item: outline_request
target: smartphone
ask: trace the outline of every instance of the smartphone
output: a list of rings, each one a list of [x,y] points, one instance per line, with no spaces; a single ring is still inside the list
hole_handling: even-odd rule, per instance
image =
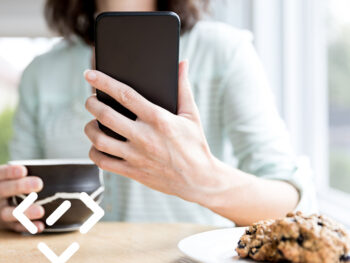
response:
[[[179,45],[180,31],[180,20],[177,14],[170,12],[107,12],[101,14],[96,18],[95,31],[95,45],[96,69],[106,74],[115,79],[128,85],[150,101],[177,115],[178,85]],[[137,116],[106,94],[97,89],[97,98],[101,101],[120,113],[133,120],[137,119]],[[108,135],[126,142],[126,138],[114,132],[100,123],[99,124],[100,129]]]

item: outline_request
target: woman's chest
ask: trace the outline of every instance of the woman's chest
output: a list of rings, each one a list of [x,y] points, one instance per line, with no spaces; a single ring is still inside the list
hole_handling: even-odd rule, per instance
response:
[[[42,150],[45,158],[87,158],[90,144],[84,133],[84,125],[93,118],[85,108],[85,101],[92,93],[91,87],[84,80],[82,74],[84,65],[77,67],[70,67],[71,71],[65,70],[58,71],[50,74],[50,81],[43,81],[39,87],[40,91],[38,95],[39,105],[37,111],[38,129],[37,133],[40,138]]]
[[[43,117],[40,121],[38,134],[41,138],[43,151],[46,158],[87,158],[90,145],[90,143],[84,133],[84,127],[93,117],[84,109],[84,104],[79,101],[71,101],[73,102],[62,104],[52,104],[42,109],[46,113],[42,113]]]

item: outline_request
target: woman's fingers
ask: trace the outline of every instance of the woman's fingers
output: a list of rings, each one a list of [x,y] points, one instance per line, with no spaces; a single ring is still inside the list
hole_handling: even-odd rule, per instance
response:
[[[25,215],[31,220],[37,220],[43,217],[45,213],[45,212],[43,207],[39,205],[34,204],[28,208],[25,212]],[[13,216],[13,212],[15,208],[16,207],[12,207],[8,206],[3,208],[0,214],[1,218],[0,219],[4,222],[9,222],[7,223],[13,222],[17,222],[18,220]]]
[[[5,198],[17,195],[24,194],[29,194],[32,192],[39,192],[43,187],[43,183],[41,179],[37,177],[31,176],[27,177],[25,177],[20,179],[4,181],[0,181],[0,198]]]
[[[187,61],[182,61],[179,65],[179,84],[178,93],[178,115],[182,116],[199,121],[199,112],[194,99],[188,77],[188,72],[189,62]]]
[[[107,94],[113,98],[136,115],[141,119],[148,121],[153,119],[154,112],[160,108],[146,99],[133,89],[127,85],[120,82],[116,80],[101,72],[94,70],[87,70],[84,74],[86,79],[92,86],[101,91]]]
[[[110,171],[136,180],[135,175],[137,170],[133,167],[125,160],[120,160],[113,158],[110,157],[98,151],[93,145],[90,150],[89,155],[90,158],[97,166],[106,171]]]
[[[102,132],[99,128],[96,120],[93,120],[88,123],[85,127],[85,132],[87,136],[95,147],[98,150],[105,153],[125,159],[130,158],[131,150],[127,143],[117,140],[109,136]]]
[[[133,136],[134,121],[133,121],[114,110],[112,108],[101,102],[95,96],[91,96],[86,102],[86,109],[100,122],[105,126],[128,139],[131,139]]]
[[[13,222],[15,223],[11,223],[7,224],[7,226],[10,230],[21,233],[25,232],[29,232],[28,231],[21,223]],[[38,233],[40,233],[44,231],[45,227],[44,223],[40,221],[33,221],[34,225],[38,228]]]
[[[27,174],[27,169],[23,166],[2,165],[1,167],[0,165],[0,181],[5,180],[9,180],[22,178],[26,176]]]
[[[37,192],[41,190],[43,186],[43,182],[40,178],[31,176],[26,178],[27,173],[27,169],[25,167],[21,166],[4,165],[0,167],[0,201],[5,199],[1,198],[6,198],[17,195],[24,194],[28,194],[32,192]],[[13,215],[14,207],[5,206],[0,212],[0,220],[4,223],[7,228],[17,232],[28,232],[17,220]],[[43,207],[37,205],[33,205],[25,211],[26,216],[31,220],[35,220],[39,219],[43,217],[45,213]],[[43,231],[45,227],[43,222],[37,221],[32,222],[37,226],[39,233]]]

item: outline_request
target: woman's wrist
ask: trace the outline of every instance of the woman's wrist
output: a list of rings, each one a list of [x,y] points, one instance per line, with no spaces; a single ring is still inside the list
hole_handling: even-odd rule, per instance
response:
[[[199,170],[203,177],[203,181],[207,182],[197,188],[200,192],[197,196],[196,203],[207,208],[214,210],[220,207],[227,206],[227,197],[229,193],[230,197],[238,188],[242,188],[246,187],[252,184],[257,178],[256,177],[242,172],[238,170],[233,168],[226,164],[222,162],[213,156],[210,160],[211,160],[209,167],[207,166],[202,166]],[[231,207],[237,199],[229,200]]]
[[[238,225],[248,225],[261,220],[281,217],[295,208],[298,202],[298,191],[292,185],[287,182],[276,180],[270,180],[257,177],[254,175],[248,174],[223,163],[217,160],[213,175],[216,179],[210,191],[202,192],[197,203],[211,210],[216,213],[233,221]]]

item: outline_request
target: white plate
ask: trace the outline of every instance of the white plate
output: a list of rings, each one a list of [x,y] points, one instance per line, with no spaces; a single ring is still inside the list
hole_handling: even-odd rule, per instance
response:
[[[240,238],[244,232],[246,228],[242,227],[222,229],[205,232],[190,236],[182,240],[178,244],[178,248],[186,255],[192,259],[200,262],[213,263],[231,263],[236,262],[240,263],[247,262],[253,262],[252,260],[240,259],[235,251],[238,242]]]

